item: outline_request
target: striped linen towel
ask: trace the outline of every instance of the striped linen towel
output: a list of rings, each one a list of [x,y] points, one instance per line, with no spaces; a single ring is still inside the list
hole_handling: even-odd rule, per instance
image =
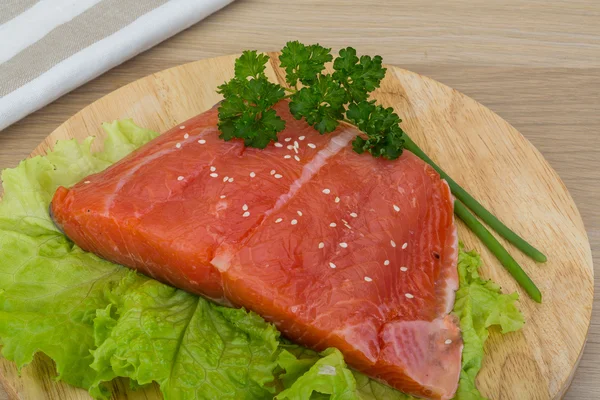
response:
[[[79,86],[199,21],[233,1],[229,0],[0,0],[0,130],[44,106]]]

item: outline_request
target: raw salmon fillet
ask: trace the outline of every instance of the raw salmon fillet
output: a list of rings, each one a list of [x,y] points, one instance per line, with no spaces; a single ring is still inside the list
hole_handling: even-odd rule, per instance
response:
[[[453,199],[448,186],[433,169],[407,150],[394,162],[352,152],[351,142],[358,132],[345,126],[326,136],[290,116],[287,103],[277,104],[277,113],[288,122],[285,130],[279,134],[279,141],[263,150],[244,147],[241,141],[226,142],[218,138],[217,112],[214,108],[171,129],[105,171],[89,177],[70,189],[59,187],[50,206],[55,222],[77,245],[104,258],[129,267],[174,286],[221,302],[251,309],[276,325],[289,339],[317,350],[337,346],[350,366],[407,393],[431,399],[450,399],[456,391],[461,363],[462,342],[456,319],[450,315],[457,286],[457,237],[453,217]]]

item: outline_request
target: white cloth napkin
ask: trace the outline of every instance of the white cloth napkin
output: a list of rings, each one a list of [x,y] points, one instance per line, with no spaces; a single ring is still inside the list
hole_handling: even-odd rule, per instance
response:
[[[234,0],[18,0],[0,0],[0,130],[44,106],[79,86],[203,19]]]

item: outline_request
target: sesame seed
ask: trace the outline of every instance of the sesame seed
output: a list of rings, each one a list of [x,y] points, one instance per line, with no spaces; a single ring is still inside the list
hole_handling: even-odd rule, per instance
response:
[[[205,141],[207,140],[202,139],[198,140],[198,143],[200,144],[204,144],[207,142]]]
[[[300,160],[299,156],[296,155],[295,154],[294,159],[299,162]]]
[[[242,215],[243,217],[247,217],[250,216],[250,212],[248,211],[244,212]]]
[[[291,141],[291,137],[289,137],[287,138],[283,139],[287,142]]]
[[[338,225],[334,222],[333,222],[328,226],[332,227],[336,227]]]
[[[406,267],[400,267],[400,270],[403,272],[405,272],[409,269]]]
[[[371,278],[367,276],[365,276],[364,279],[366,282],[372,282],[372,278]]]
[[[247,211],[248,209],[247,203],[246,205],[245,203],[242,207],[243,212],[244,211]]]
[[[184,139],[188,139],[189,138],[189,134],[187,132],[184,136]]]
[[[394,203],[393,207],[396,212],[399,212],[400,210],[400,208],[396,205]]]
[[[305,138],[305,136],[300,136],[298,139],[301,141],[303,141]]]
[[[250,172],[249,176],[252,178],[254,178],[256,176],[255,172]]]
[[[284,159],[290,159],[293,157],[290,155],[286,155],[285,154]]]
[[[227,182],[227,181],[229,178],[230,177],[226,176],[223,178],[223,182]]]
[[[404,243],[402,246],[402,249],[406,249],[408,245],[408,243]]]
[[[178,128],[183,130],[184,128],[185,130],[185,125],[184,127],[183,125]]]
[[[179,181],[181,181],[185,178],[183,176],[179,176],[177,179]]]
[[[226,198],[226,195],[221,195],[220,198],[222,199]]]
[[[218,177],[218,174],[216,173],[211,173],[210,176],[214,178]]]
[[[181,143],[177,143],[175,147],[179,149],[180,147],[181,149]]]
[[[310,143],[309,142],[308,147],[315,149],[316,147],[316,145],[312,143]]]
[[[275,223],[279,223],[283,221],[283,219],[282,218],[278,218],[275,222]]]
[[[278,142],[277,141],[274,145],[279,148],[283,147],[284,146],[280,143]]]
[[[447,345],[451,344],[452,342],[452,340],[450,339],[446,339],[444,343]]]
[[[297,147],[294,147],[293,149],[296,154],[300,153],[299,152]]]
[[[342,222],[346,224],[348,223],[346,220],[342,219]]]
[[[392,240],[390,240],[390,242],[391,246],[395,248],[396,247],[396,243]]]
[[[385,260],[384,262],[384,266],[385,264],[386,266],[390,264],[390,261],[389,260]]]
[[[282,177],[282,175],[280,174],[276,174],[273,176],[277,179],[281,179]]]
[[[346,223],[344,224],[348,229],[352,229],[350,225]]]
[[[336,265],[334,263],[330,262],[329,264],[330,268],[335,269],[336,267]]]
[[[410,293],[406,293],[405,296],[406,298],[410,299],[415,298],[413,297],[415,296]]]
[[[338,197],[335,198],[335,203],[339,203],[340,202],[340,198]]]
[[[297,147],[295,148],[299,147],[299,143],[296,141],[294,141],[294,147]]]
[[[357,218],[358,215],[355,213],[353,212],[348,215],[352,216],[350,217]]]
[[[298,209],[297,213],[300,217],[301,216],[304,214],[299,210]]]
[[[92,182],[90,181],[85,181],[84,184],[88,184]]]
[[[320,242],[318,246],[319,250],[320,249],[324,248],[325,245],[324,242]]]
[[[228,182],[231,183],[234,181],[234,178],[232,177],[228,179]]]
[[[295,219],[294,219],[291,221],[291,225],[296,225],[298,221]]]
[[[289,145],[288,144],[287,149],[290,150],[294,149],[294,146],[293,145]]]
[[[212,166],[210,168],[211,173],[212,172],[216,171],[216,167]]]
[[[271,170],[270,173],[272,175],[273,175],[277,172],[275,170]]]
[[[348,244],[344,242],[340,242],[342,243],[339,243],[339,246],[343,248],[347,248],[348,246]]]
[[[322,192],[325,194],[330,194],[331,190],[330,192],[330,189],[326,188],[327,189],[323,189]]]

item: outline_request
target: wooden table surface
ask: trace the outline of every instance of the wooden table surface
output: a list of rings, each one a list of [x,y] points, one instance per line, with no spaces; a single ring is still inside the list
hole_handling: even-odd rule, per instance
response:
[[[0,133],[0,168],[12,167],[29,154],[44,137],[81,108],[123,85],[154,72],[194,60],[239,52],[245,49],[278,50],[288,40],[296,39],[309,43],[317,41],[335,49],[352,44],[361,53],[382,55],[385,62],[427,75],[471,96],[497,113],[513,125],[541,151],[562,178],[575,200],[584,219],[595,257],[596,271],[600,271],[600,145],[600,3],[596,0],[441,1],[315,1],[240,0],[225,9],[83,86]],[[600,399],[600,302],[596,299],[587,347],[566,399]]]

